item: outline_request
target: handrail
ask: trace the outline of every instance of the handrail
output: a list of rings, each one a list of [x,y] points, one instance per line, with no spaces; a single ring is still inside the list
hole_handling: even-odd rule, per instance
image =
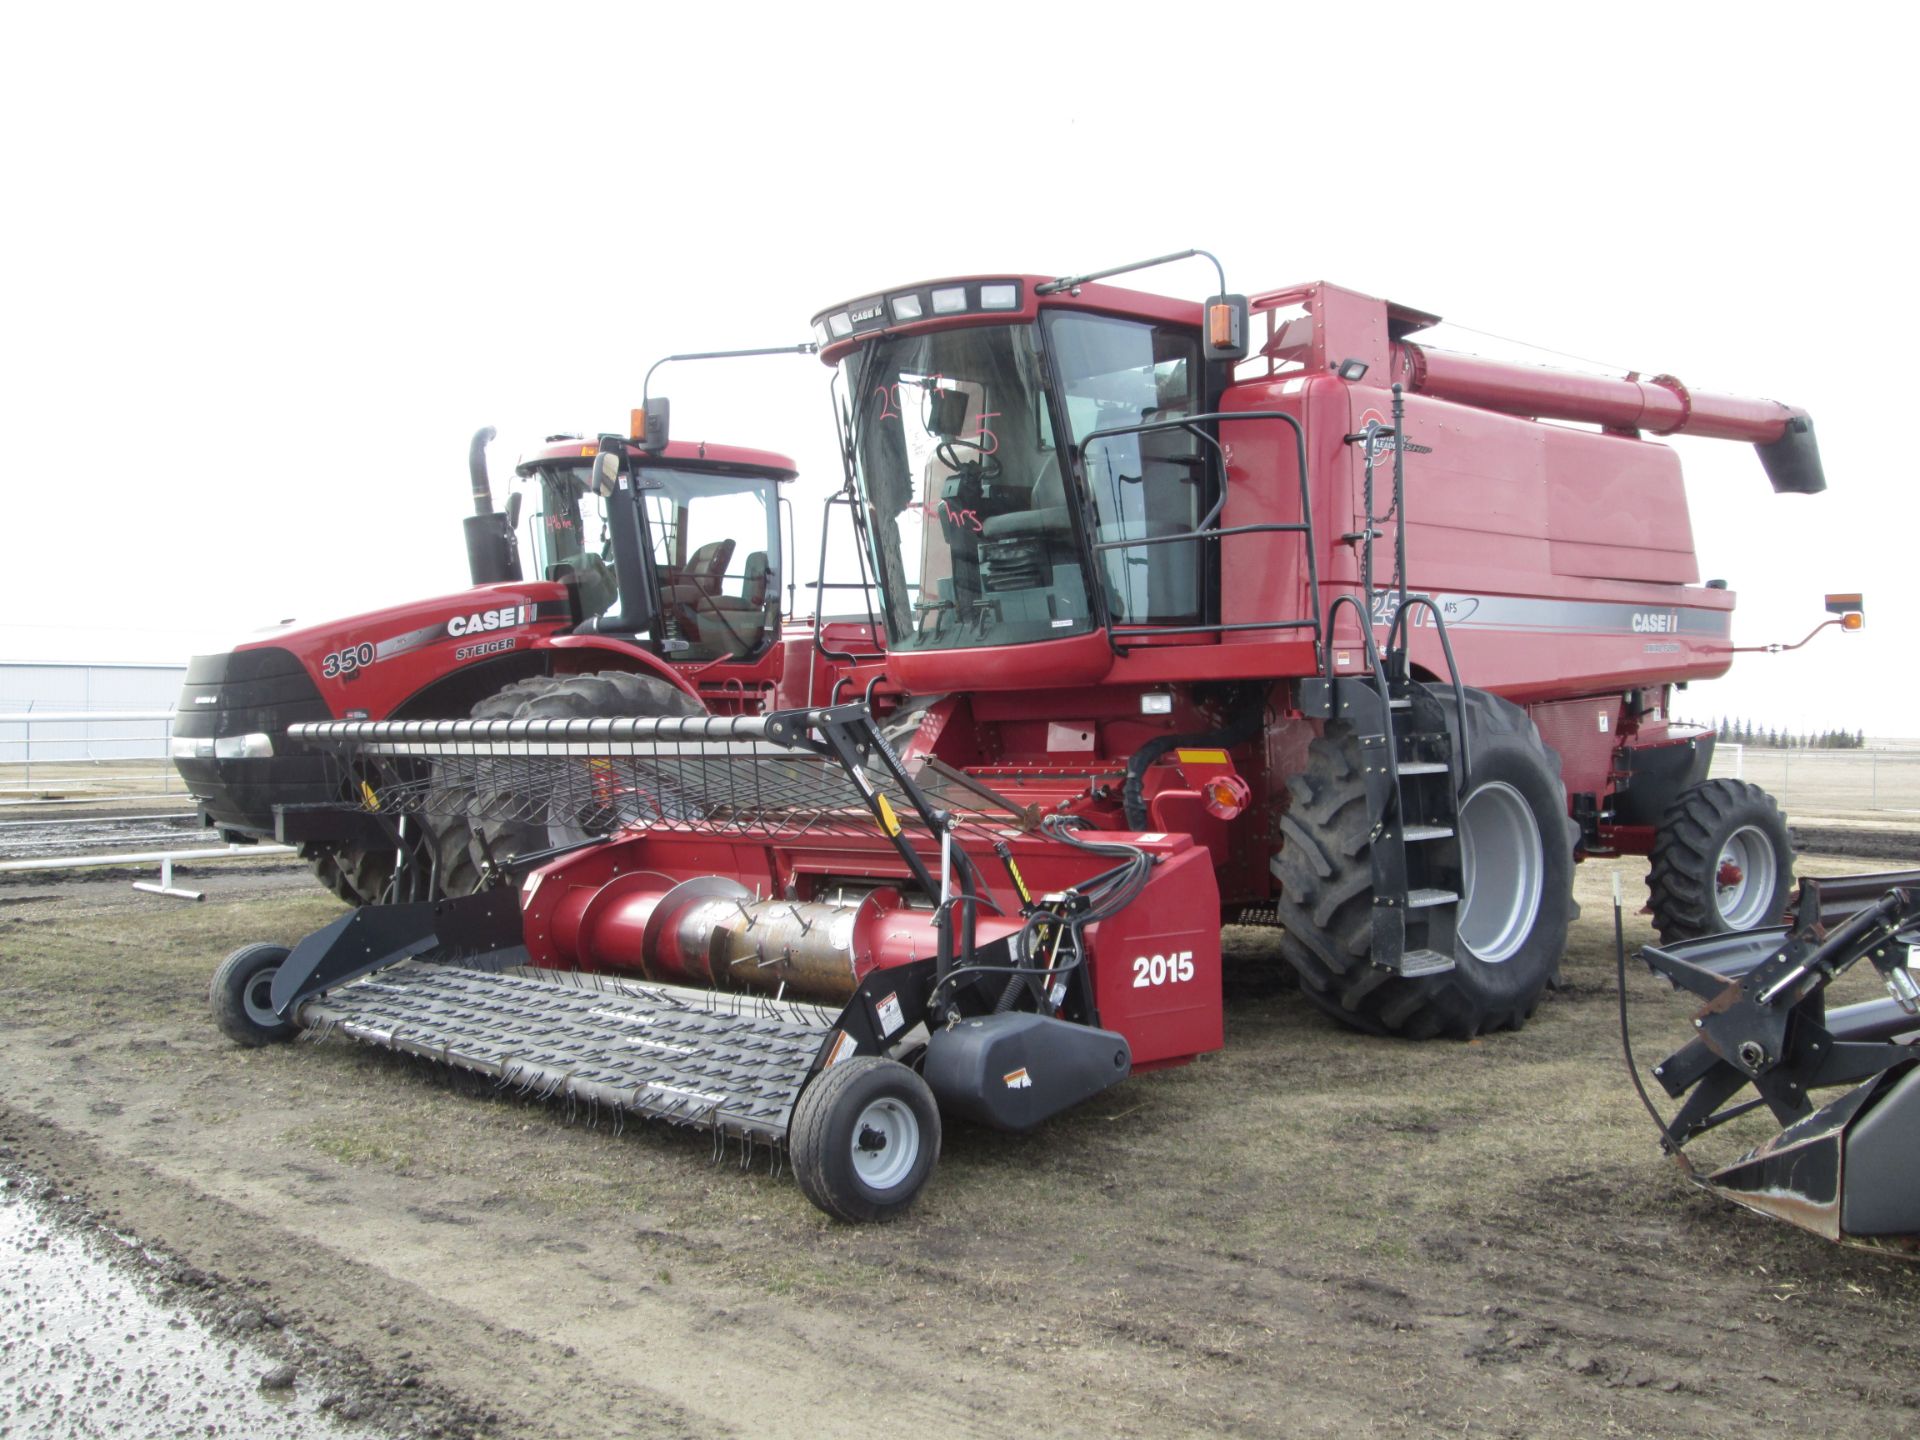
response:
[[[1470,722],[1465,696],[1465,690],[1451,646],[1443,615],[1431,595],[1416,593],[1404,596],[1389,628],[1387,654],[1399,653],[1404,661],[1406,651],[1410,650],[1412,625],[1405,619],[1413,609],[1423,607],[1432,613],[1446,662],[1460,720],[1460,795],[1464,796],[1471,787],[1469,730]],[[1404,626],[1407,633],[1398,652],[1395,641]]]
[[[1222,453],[1220,493],[1213,507],[1194,529],[1181,534],[1117,542],[1095,542],[1090,548],[1094,553],[1146,545],[1196,541],[1218,541],[1233,535],[1278,532],[1300,533],[1306,537],[1307,587],[1317,664],[1329,634],[1321,604],[1312,509],[1303,424],[1288,411],[1237,411],[1214,411],[1095,431],[1072,447],[1085,486],[1088,451],[1095,443],[1124,436],[1184,429]],[[1293,431],[1302,518],[1298,523],[1220,528],[1211,524],[1223,510],[1229,481],[1223,450],[1217,438],[1202,429],[1201,425],[1277,419]],[[1226,633],[1252,629],[1306,629],[1309,623],[1295,620],[1198,626],[1122,627],[1110,622],[1106,631],[1115,654],[1124,653],[1115,638],[1120,634],[1140,637],[1158,634]]]

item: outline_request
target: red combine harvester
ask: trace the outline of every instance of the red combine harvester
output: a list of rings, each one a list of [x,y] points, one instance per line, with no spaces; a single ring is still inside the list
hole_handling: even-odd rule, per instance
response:
[[[551,837],[510,823],[482,824],[451,805],[427,821],[400,822],[362,805],[347,809],[321,754],[288,738],[291,724],[319,720],[738,714],[834,701],[873,688],[883,710],[895,695],[882,681],[873,621],[835,621],[782,631],[796,588],[787,561],[790,503],[780,492],[797,476],[791,460],[766,452],[702,443],[659,446],[558,435],[520,462],[505,512],[496,512],[485,460],[491,429],[476,434],[468,459],[476,513],[464,522],[473,590],[317,625],[290,627],[224,654],[194,657],[179,701],[174,759],[207,824],[235,842],[271,838],[297,845],[330,889],[353,904],[471,892],[493,857],[550,847]],[[596,487],[590,471],[604,444],[626,448],[631,489]],[[518,540],[524,508],[536,578],[523,576]]]
[[[238,950],[213,980],[215,1017],[243,1044],[328,1028],[552,1093],[784,1147],[809,1198],[843,1218],[884,1217],[911,1201],[933,1165],[942,1110],[1022,1130],[1140,1069],[1181,1063],[1221,1045],[1220,920],[1279,922],[1283,950],[1322,1009],[1376,1033],[1465,1036],[1526,1021],[1563,953],[1575,853],[1654,853],[1661,926],[1680,934],[1770,921],[1783,908],[1792,860],[1777,808],[1752,788],[1704,779],[1713,737],[1668,720],[1671,686],[1727,669],[1732,594],[1697,580],[1677,460],[1639,432],[1714,434],[1755,443],[1777,490],[1824,488],[1810,421],[1786,407],[1692,392],[1675,380],[1594,380],[1424,352],[1407,338],[1434,317],[1325,285],[1192,304],[1103,286],[1091,276],[961,278],[876,293],[817,317],[821,356],[838,369],[838,411],[862,566],[883,597],[887,677],[905,693],[939,696],[899,753],[860,706],[815,706],[724,718],[317,723],[292,734],[331,758],[334,784],[394,815],[475,814],[579,841],[568,853],[499,867],[520,882],[437,903],[361,909],[298,944]],[[633,459],[611,445],[594,462],[601,484],[618,485]]]

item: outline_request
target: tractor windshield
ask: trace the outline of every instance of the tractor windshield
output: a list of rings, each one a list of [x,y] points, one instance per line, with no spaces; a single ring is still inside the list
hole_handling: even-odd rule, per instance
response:
[[[755,655],[777,635],[780,586],[776,483],[770,476],[748,473],[728,474],[645,464],[639,471],[639,486],[660,592],[650,609],[662,616],[658,638],[671,659],[696,661]],[[595,487],[590,460],[529,466],[522,473],[530,485],[532,544],[540,576],[575,582],[585,620],[609,613],[626,588],[646,581],[616,571],[608,508],[613,499]]]
[[[572,579],[577,584],[585,619],[608,612],[618,597],[607,514],[608,497],[595,487],[589,460],[574,464],[546,464],[522,470],[531,491],[531,536],[537,574],[549,580]]]
[[[1061,455],[1049,420],[1032,328],[991,325],[880,339],[846,362],[845,382],[853,403],[858,477],[865,524],[884,598],[891,645],[907,650],[1017,643],[1084,633],[1093,623]]]

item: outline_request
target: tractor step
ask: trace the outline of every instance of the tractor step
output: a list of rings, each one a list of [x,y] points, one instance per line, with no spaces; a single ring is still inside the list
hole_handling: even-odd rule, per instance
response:
[[[583,974],[525,968],[492,972],[416,960],[401,963],[303,1004],[299,1022],[318,1036],[337,1031],[362,1042],[425,1057],[547,1097],[561,1095],[592,1106],[712,1129],[737,1138],[783,1144],[794,1105],[832,1028],[831,1016],[817,1007]]]
[[[1408,842],[1421,842],[1442,840],[1452,837],[1455,832],[1451,826],[1424,824],[1407,824],[1403,830],[1403,839]]]
[[[1422,948],[1404,951],[1397,964],[1391,967],[1397,974],[1405,978],[1416,978],[1448,972],[1455,968],[1454,958],[1431,949]]]
[[[1450,766],[1444,762],[1400,760],[1397,767],[1399,775],[1403,777],[1430,774],[1444,774],[1450,772]]]
[[[1425,887],[1409,890],[1407,902],[1409,908],[1420,908],[1453,903],[1459,899],[1458,893],[1448,889]]]

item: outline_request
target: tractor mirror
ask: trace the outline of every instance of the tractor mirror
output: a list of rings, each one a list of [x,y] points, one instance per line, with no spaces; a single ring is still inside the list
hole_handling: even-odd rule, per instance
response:
[[[1864,612],[1863,595],[1859,593],[1828,594],[1824,597],[1826,611],[1842,617],[1842,629],[1857,630],[1863,627]]]
[[[643,451],[657,455],[666,448],[669,442],[670,400],[666,397],[646,399],[643,410],[633,412],[632,438]]]
[[[505,510],[506,529],[511,533],[517,531],[521,514],[524,493],[516,489],[509,495]]]
[[[592,469],[595,491],[602,494],[611,494],[615,490],[619,470],[620,458],[614,451],[602,450],[594,460]]]
[[[928,392],[929,428],[935,434],[947,440],[960,438],[965,425],[970,396],[965,390],[930,388]]]

